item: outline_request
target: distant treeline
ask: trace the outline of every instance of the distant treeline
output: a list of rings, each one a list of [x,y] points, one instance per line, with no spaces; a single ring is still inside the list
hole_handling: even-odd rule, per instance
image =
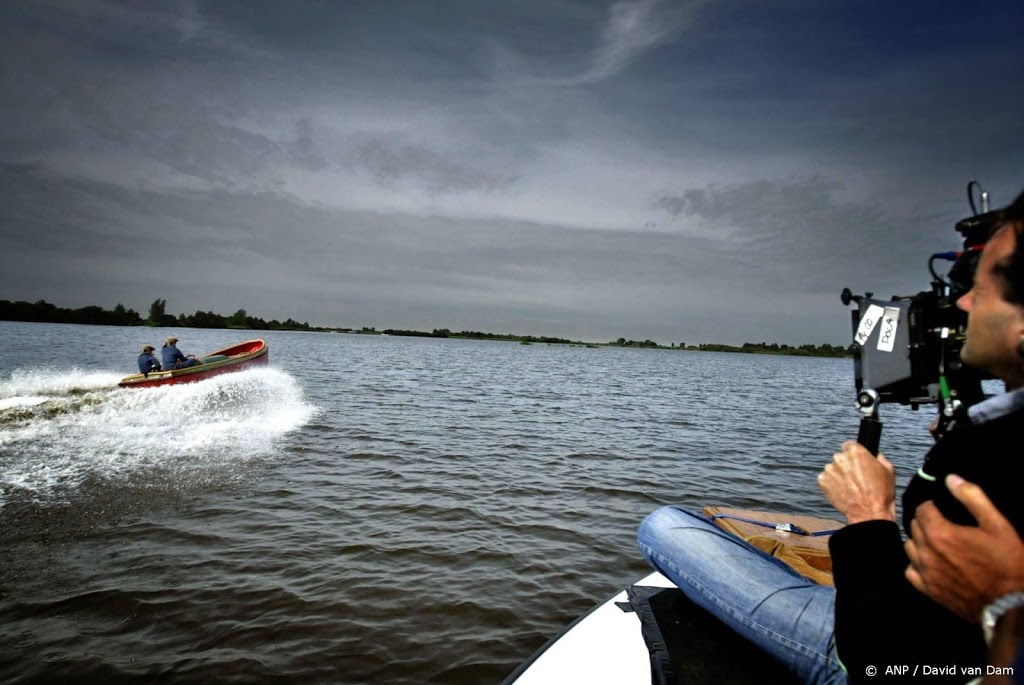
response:
[[[267,321],[257,317],[248,316],[244,309],[240,309],[232,315],[226,317],[213,312],[197,311],[191,315],[181,314],[176,317],[165,313],[166,301],[158,299],[151,305],[148,318],[144,318],[136,311],[117,304],[113,310],[106,310],[98,306],[88,306],[76,309],[61,308],[42,300],[34,302],[0,300],[0,320],[16,321],[130,326],[143,325],[171,327],[218,328],[270,330],[319,330],[306,323],[299,323],[290,318],[283,322],[275,320]]]
[[[745,343],[741,346],[733,346],[721,344],[701,344],[694,346],[688,346],[684,343],[672,343],[667,347],[648,339],[641,341],[620,338],[604,345],[608,346],[728,352],[790,355],[799,356],[838,357],[851,356],[848,348],[832,345],[825,343],[821,345],[806,344],[798,346],[774,343]],[[525,342],[550,343],[597,346],[593,343],[587,343],[560,338],[487,333],[475,331],[465,331],[454,333],[448,329],[435,329],[431,332],[411,330],[387,329],[379,333],[386,335],[443,338],[462,338],[486,340],[501,340]],[[375,329],[363,328],[362,333],[378,333]]]
[[[753,343],[747,342],[740,346],[734,346],[714,343],[710,344],[687,345],[681,341],[678,345],[671,342],[667,349],[766,354],[776,354],[798,356],[833,357],[844,357],[852,356],[848,348],[825,343],[821,345],[805,344],[798,346],[774,343]],[[651,340],[637,341],[620,338],[607,345],[626,347],[661,348],[666,348]]]
[[[648,339],[643,341],[627,340],[624,338],[620,338],[616,341],[610,342],[607,344],[611,346],[630,347],[655,348],[663,347],[655,342]],[[680,343],[680,348],[684,348],[684,345]],[[674,343],[669,346],[671,347],[675,347]]]
[[[486,340],[498,340],[560,344],[586,344],[580,341],[574,341],[562,338],[539,336],[508,334],[500,334],[472,331],[452,332],[448,329],[435,329],[431,332],[394,329],[386,329],[380,333],[387,335],[421,337],[448,338],[460,338]]]
[[[448,329],[434,329],[430,332],[412,330],[388,329],[378,332],[374,327],[364,327],[360,329],[315,327],[289,319],[283,322],[250,316],[243,308],[228,316],[200,310],[191,315],[181,314],[176,317],[166,313],[166,300],[158,299],[151,304],[148,315],[145,319],[136,311],[117,304],[112,311],[98,306],[88,306],[77,309],[60,308],[43,300],[32,302],[0,300],[0,320],[31,322],[69,323],[98,325],[182,327],[224,329],[334,331],[379,335],[514,341],[525,343],[537,343],[583,345],[594,348],[597,344],[554,337],[510,334],[499,334],[474,331],[453,332]],[[664,346],[650,340],[637,341],[620,338],[604,345],[610,346],[667,349],[831,357],[851,356],[848,348],[828,344],[791,346],[777,343],[744,343],[741,347],[719,344],[687,345],[681,342]]]
[[[141,325],[143,321],[138,312],[132,309],[127,309],[121,304],[116,305],[113,311],[106,310],[98,306],[89,306],[76,309],[59,308],[43,300],[32,303],[21,301],[13,302],[6,300],[0,300],[0,320],[31,322],[41,322],[131,326],[132,325]]]
[[[748,342],[739,347],[717,344],[702,344],[695,346],[687,346],[680,344],[683,349],[709,351],[791,355],[792,356],[839,357],[852,356],[849,347],[836,346],[825,343],[821,345],[805,344],[798,346],[790,346],[785,344],[771,343],[752,343]]]

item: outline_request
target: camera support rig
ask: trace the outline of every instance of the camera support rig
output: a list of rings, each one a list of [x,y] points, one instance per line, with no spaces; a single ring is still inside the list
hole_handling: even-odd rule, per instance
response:
[[[882,426],[878,413],[879,404],[888,402],[909,405],[916,410],[922,404],[939,403],[939,415],[936,428],[937,437],[950,429],[968,407],[984,398],[981,382],[987,376],[962,364],[959,354],[965,339],[967,315],[956,307],[956,301],[970,290],[980,253],[988,239],[1001,223],[1003,210],[989,211],[988,196],[975,180],[967,186],[968,199],[974,215],[958,222],[955,229],[965,238],[962,251],[934,253],[929,260],[929,270],[933,278],[931,289],[909,296],[894,296],[888,300],[873,299],[872,294],[854,295],[848,287],[840,294],[844,305],[857,304],[852,313],[854,369],[858,411],[862,414],[857,441],[877,455]],[[954,262],[945,278],[935,272],[934,266],[936,259]],[[974,188],[981,194],[982,212],[978,214],[974,200]]]

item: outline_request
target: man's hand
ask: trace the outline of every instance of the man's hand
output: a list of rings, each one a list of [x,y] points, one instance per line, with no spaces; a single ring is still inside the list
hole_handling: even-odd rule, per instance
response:
[[[895,473],[893,465],[880,453],[877,458],[856,441],[846,441],[833,457],[833,462],[827,465],[818,477],[819,486],[827,498],[838,511],[845,515],[849,524],[872,520],[895,521]]]
[[[978,522],[978,527],[954,525],[943,516],[931,500],[917,507],[911,526],[911,538],[904,544],[910,563],[905,572],[907,578],[915,588],[972,623],[979,623],[983,607],[1006,593],[1024,590],[1024,543],[1012,525],[995,507],[979,486],[950,474],[946,479],[946,487],[968,509]]]

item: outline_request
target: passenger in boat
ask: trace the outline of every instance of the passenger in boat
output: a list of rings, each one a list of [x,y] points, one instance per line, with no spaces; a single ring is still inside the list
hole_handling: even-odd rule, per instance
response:
[[[167,338],[163,345],[161,353],[163,370],[168,370],[184,368],[195,366],[201,363],[194,355],[190,355],[186,356],[181,353],[176,346],[178,339],[172,336]]]
[[[673,580],[690,599],[783,663],[805,683],[873,682],[907,678],[907,673],[885,667],[908,664],[950,669],[929,671],[928,682],[966,682],[963,667],[985,668],[987,652],[981,628],[920,593],[905,576],[908,561],[896,516],[895,468],[881,453],[877,458],[857,442],[847,441],[817,479],[826,497],[849,523],[830,538],[835,588],[817,585],[778,560],[714,526],[707,518],[670,505],[654,512],[640,525],[638,545],[653,567]],[[1024,530],[1024,499],[1019,496],[1024,473],[1020,442],[1024,411],[1024,192],[1005,210],[999,230],[988,240],[978,265],[972,289],[956,303],[968,316],[966,340],[961,352],[962,361],[1002,379],[1006,392],[970,407],[968,421],[960,422],[934,445],[903,494],[903,529],[912,536],[914,513],[928,500],[947,518],[961,525],[973,525],[973,516],[942,485],[945,476],[954,472],[981,486],[1018,532]]]
[[[153,346],[147,344],[143,346],[142,351],[138,358],[138,366],[140,373],[147,374],[153,371],[161,371],[161,364],[156,358],[153,353],[155,351]]]
[[[968,621],[981,625],[989,645],[989,667],[983,685],[1024,684],[1024,542],[1011,523],[995,506],[981,488],[951,473],[945,478],[946,487],[977,521],[978,525],[958,525],[944,517],[933,502],[926,502],[918,507],[911,525],[913,537],[906,541],[905,548],[910,564],[906,570],[906,577],[915,588]]]

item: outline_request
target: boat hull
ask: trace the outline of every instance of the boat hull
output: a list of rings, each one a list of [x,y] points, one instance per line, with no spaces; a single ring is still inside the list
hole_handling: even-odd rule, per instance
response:
[[[502,683],[502,685],[544,685],[567,682],[643,685],[668,682],[707,682],[727,685],[797,682],[766,654],[689,599],[666,577],[655,571],[583,615],[537,651]],[[706,507],[704,511],[720,528],[784,562],[800,574],[823,585],[833,585],[827,535],[809,536],[783,530],[779,524],[795,525],[809,533],[831,532],[843,526],[835,520],[800,515],[719,507]]]
[[[220,375],[239,371],[268,364],[269,360],[269,349],[263,340],[251,340],[206,354],[202,359],[213,359],[199,365],[185,368],[151,372],[147,374],[133,374],[122,379],[118,385],[124,388],[144,388],[194,382]]]

